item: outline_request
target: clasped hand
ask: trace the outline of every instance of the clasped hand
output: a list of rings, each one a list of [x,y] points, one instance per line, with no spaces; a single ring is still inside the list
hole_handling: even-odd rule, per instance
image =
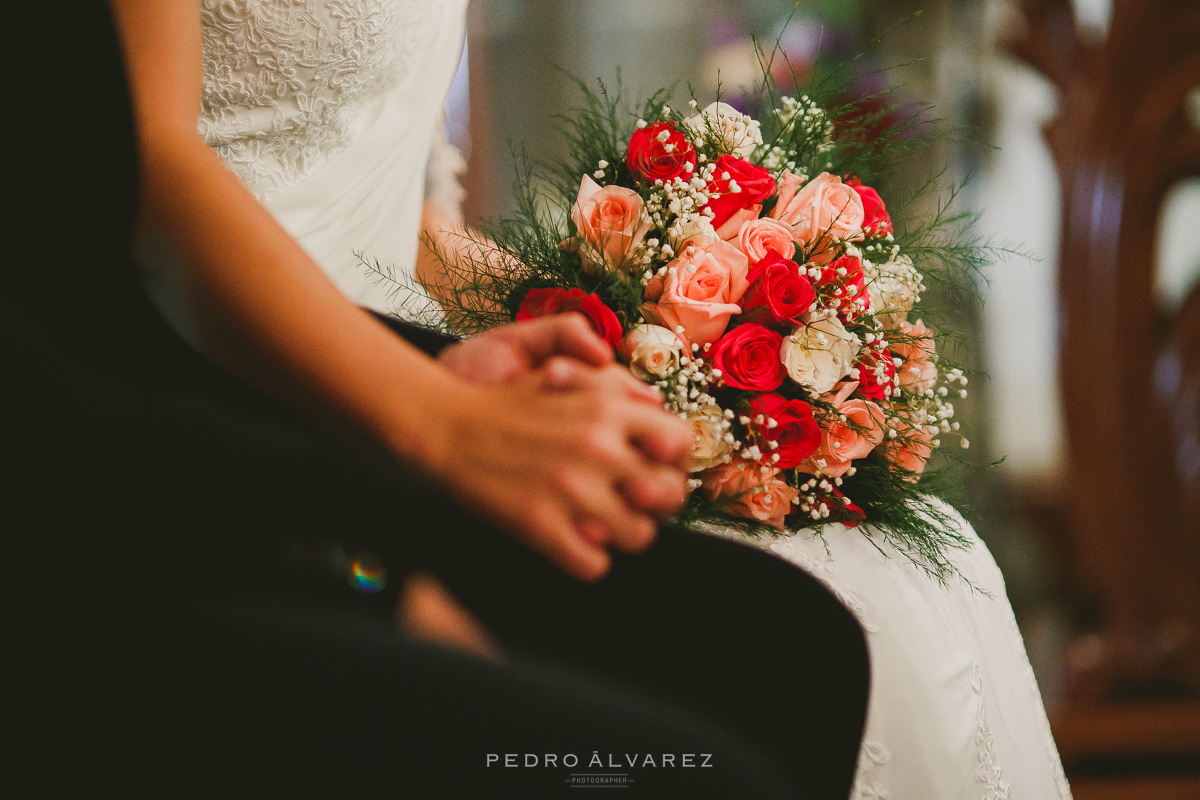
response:
[[[613,353],[580,314],[567,314],[501,327],[446,348],[439,361],[466,384],[462,396],[452,399],[447,431],[434,467],[459,499],[495,521],[571,575],[583,580],[596,580],[606,573],[611,561],[609,547],[631,553],[646,549],[654,539],[657,521],[677,510],[686,497],[686,466],[691,437],[689,425],[662,409],[659,393],[613,362]]]

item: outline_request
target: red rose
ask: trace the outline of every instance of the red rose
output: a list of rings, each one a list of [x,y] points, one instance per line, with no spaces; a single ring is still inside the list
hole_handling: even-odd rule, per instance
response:
[[[882,400],[890,397],[895,385],[895,368],[892,354],[889,350],[865,349],[862,357],[855,365],[859,371],[859,384],[856,390],[864,397],[875,400]],[[881,381],[879,372],[883,373]]]
[[[831,520],[840,522],[847,527],[856,527],[859,522],[865,520],[866,516],[865,512],[848,498],[839,490],[834,488],[829,497],[823,499],[830,510]]]
[[[770,326],[780,325],[792,327],[800,322],[800,317],[808,311],[816,296],[811,282],[795,261],[782,257],[778,252],[768,251],[767,255],[750,270],[747,276],[750,286],[740,301],[743,310],[740,321],[757,323]]]
[[[695,149],[685,135],[668,122],[656,122],[646,127],[636,130],[629,141],[626,164],[629,171],[649,184],[661,179],[665,183],[677,177],[689,179],[695,167],[696,161]]]
[[[862,226],[863,231],[869,236],[876,236],[881,237],[893,233],[892,223],[885,205],[876,190],[868,186],[863,185],[857,178],[848,178],[845,183],[853,188],[862,201],[864,209],[864,220]]]
[[[786,372],[779,355],[784,338],[778,333],[756,324],[744,324],[731,329],[714,346],[712,354],[712,365],[723,373],[724,385],[750,391],[773,391],[782,385]]]
[[[860,259],[853,256],[842,256],[824,267],[816,284],[831,296],[843,320],[852,320],[869,309],[870,300]],[[839,274],[839,270],[844,270],[846,274]]]
[[[794,468],[807,459],[815,452],[821,440],[821,430],[815,419],[810,405],[800,400],[787,400],[775,392],[756,396],[750,402],[747,414],[753,422],[760,415],[776,421],[774,428],[752,422],[762,436],[777,443],[776,449],[763,449],[768,458],[773,454],[779,455],[779,460],[773,465],[782,469]]]
[[[529,290],[523,299],[515,320],[520,321],[574,311],[581,313],[587,318],[598,335],[610,344],[615,350],[620,344],[622,337],[622,327],[616,315],[594,294],[587,294],[581,289],[542,288]]]
[[[720,156],[714,164],[715,170],[707,188],[711,198],[705,207],[713,210],[712,226],[719,229],[736,211],[748,209],[770,197],[776,190],[776,183],[770,172],[743,159],[724,154]],[[741,191],[735,192],[730,190],[731,181],[736,184]]]

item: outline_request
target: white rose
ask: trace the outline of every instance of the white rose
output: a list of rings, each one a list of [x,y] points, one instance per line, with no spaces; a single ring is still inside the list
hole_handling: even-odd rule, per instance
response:
[[[736,157],[745,158],[752,154],[756,147],[763,143],[759,122],[751,117],[743,114],[730,105],[720,102],[714,102],[697,114],[685,120],[683,124],[699,137],[706,138],[715,138],[727,152]]]
[[[679,361],[684,345],[675,333],[661,326],[650,324],[643,324],[637,326],[627,334],[622,344],[620,354],[623,361],[628,364],[632,373],[640,379],[651,381],[665,377],[679,368]]]
[[[689,472],[696,473],[717,466],[731,459],[734,445],[725,438],[730,426],[718,405],[712,404],[687,413],[687,420],[691,423],[693,430],[693,442],[690,454]]]
[[[857,336],[847,331],[833,312],[826,312],[813,318],[808,324],[797,327],[790,336],[784,339],[781,349],[781,359],[790,377],[796,382],[811,389],[816,395],[825,393],[850,372],[861,348],[861,343]]]
[[[923,278],[909,257],[901,255],[882,265],[864,264],[864,275],[870,298],[870,313],[888,328],[897,328],[917,300]]]
[[[710,219],[698,214],[680,215],[667,231],[668,242],[676,254],[683,253],[687,246],[694,245],[701,247],[714,243],[720,239],[712,225]]]

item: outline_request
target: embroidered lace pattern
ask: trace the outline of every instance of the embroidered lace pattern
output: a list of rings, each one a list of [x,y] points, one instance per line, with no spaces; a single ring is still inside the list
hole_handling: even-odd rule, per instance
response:
[[[1001,770],[996,764],[993,734],[989,723],[978,664],[974,664],[972,669],[971,688],[978,700],[979,706],[975,739],[978,756],[978,765],[975,775],[976,780],[983,788],[982,800],[1010,800],[1010,787],[1003,779]]]
[[[873,781],[875,770],[880,766],[888,763],[892,757],[890,752],[879,742],[864,740],[860,750],[854,783],[851,794],[851,800],[889,800],[890,796],[888,791]]]
[[[420,38],[426,0],[202,0],[203,61],[203,95],[199,129],[208,143],[262,200],[306,177],[351,142],[356,111],[395,85],[412,63]]]

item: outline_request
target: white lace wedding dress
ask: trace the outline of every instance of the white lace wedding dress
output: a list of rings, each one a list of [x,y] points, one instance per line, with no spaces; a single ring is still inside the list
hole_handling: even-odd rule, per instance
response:
[[[427,174],[453,172],[454,158],[438,141],[441,108],[462,48],[466,0],[203,0],[204,88],[200,128],[209,143],[352,300],[383,309],[388,297],[352,254],[357,250],[404,270],[414,264]],[[832,525],[822,542],[806,532],[759,544],[826,582],[864,624],[872,657],[873,689],[854,798],[878,800],[1061,800],[1070,796],[1029,664],[997,568],[982,543],[956,557],[961,571],[992,596],[984,596],[955,581],[943,587],[898,555],[881,554],[859,531]],[[819,693],[822,687],[791,685],[779,665],[765,665],[783,693]],[[780,636],[804,636],[804,608],[796,608],[795,629],[778,631]]]
[[[817,577],[855,614],[865,631],[872,663],[872,684],[867,723],[852,800],[1069,800],[1071,795],[1030,664],[1006,594],[1003,579],[991,555],[969,524],[948,508],[943,508],[973,545],[969,551],[952,551],[951,560],[980,592],[956,577],[944,585],[883,542],[867,540],[867,530],[835,524],[823,529],[821,538],[806,529],[775,539],[751,538],[728,529],[708,528],[708,532],[744,541],[780,556]],[[780,676],[780,692],[819,692],[819,687],[791,686]],[[797,635],[803,635],[803,612],[797,610]]]
[[[346,294],[359,303],[381,310],[390,309],[389,289],[364,268],[354,252],[410,275],[416,257],[427,178],[433,177],[432,195],[454,194],[457,153],[441,136],[442,108],[463,48],[467,0],[202,0],[204,79],[200,129],[209,144]]]

